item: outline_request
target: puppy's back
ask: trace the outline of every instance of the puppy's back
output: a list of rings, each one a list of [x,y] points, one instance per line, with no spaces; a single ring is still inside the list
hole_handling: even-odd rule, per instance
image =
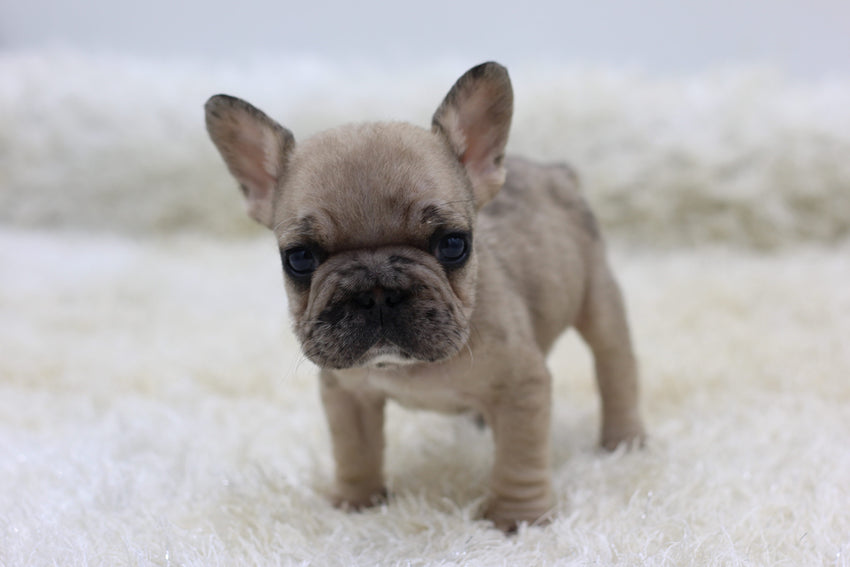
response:
[[[538,344],[546,351],[564,329],[573,324],[583,305],[591,263],[597,261],[602,251],[602,240],[596,220],[581,192],[577,174],[566,164],[542,164],[520,158],[508,158],[506,162],[507,176],[505,184],[495,198],[481,209],[476,242],[488,248],[498,265],[499,271],[511,280],[511,287],[521,293],[529,309]]]

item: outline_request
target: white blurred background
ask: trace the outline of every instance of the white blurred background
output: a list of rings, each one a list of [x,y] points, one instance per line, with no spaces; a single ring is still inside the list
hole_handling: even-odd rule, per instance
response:
[[[549,1],[415,3],[327,0],[295,2],[223,1],[0,0],[0,224],[42,228],[66,227],[146,234],[198,229],[223,235],[255,234],[232,182],[204,132],[201,104],[211,95],[221,91],[247,99],[290,128],[298,140],[344,121],[401,119],[425,126],[442,96],[464,69],[493,58],[508,66],[514,83],[516,111],[508,151],[542,159],[572,162],[583,176],[586,191],[609,235],[656,246],[724,242],[769,249],[803,241],[834,242],[850,236],[850,4],[847,0]]]
[[[639,2],[608,0],[590,2],[575,0],[455,1],[403,2],[383,0],[236,1],[208,0],[126,2],[110,0],[4,0],[0,5],[0,47],[68,46],[141,55],[238,59],[262,54],[309,55],[336,60],[365,59],[381,62],[426,62],[436,58],[497,59],[513,65],[531,60],[638,68],[657,73],[690,73],[723,66],[746,64],[768,65],[807,79],[850,71],[850,3],[845,0],[644,0]]]

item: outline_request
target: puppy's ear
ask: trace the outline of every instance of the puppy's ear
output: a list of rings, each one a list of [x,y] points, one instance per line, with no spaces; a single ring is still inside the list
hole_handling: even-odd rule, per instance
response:
[[[294,147],[294,138],[291,133],[261,111],[243,100],[226,95],[217,95],[210,98],[205,105],[206,126],[209,134],[231,173],[239,183],[247,201],[248,212],[251,217],[270,228],[273,224],[273,206],[275,191],[285,172],[289,155]]]
[[[434,115],[432,121],[432,130],[445,138],[465,168],[471,180],[478,208],[493,198],[505,181],[504,154],[511,122],[513,106],[513,93],[507,69],[495,62],[487,62],[470,69],[455,83]]]

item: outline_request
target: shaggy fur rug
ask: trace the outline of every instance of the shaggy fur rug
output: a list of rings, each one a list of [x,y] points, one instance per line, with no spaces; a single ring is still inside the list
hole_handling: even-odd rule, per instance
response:
[[[48,565],[823,565],[850,566],[850,261],[847,156],[849,112],[830,103],[850,91],[845,84],[808,90],[791,86],[769,90],[759,74],[729,80],[706,76],[671,82],[571,71],[555,81],[571,106],[560,123],[572,121],[584,139],[560,133],[583,162],[589,194],[609,231],[614,265],[625,291],[642,373],[642,403],[651,439],[644,450],[605,453],[597,450],[598,406],[588,353],[573,332],[564,337],[549,360],[555,377],[553,469],[557,503],[551,524],[506,536],[479,518],[492,454],[490,434],[464,419],[390,407],[386,427],[389,503],[360,513],[337,511],[325,500],[333,471],[328,436],[318,397],[315,369],[301,356],[289,328],[277,252],[270,235],[258,236],[243,224],[238,193],[203,135],[200,107],[207,94],[232,88],[233,74],[198,67],[95,59],[56,53],[1,57],[0,120],[0,398],[0,565],[20,567]],[[537,108],[555,108],[542,75],[523,88],[518,74],[517,148],[556,157],[555,134]],[[299,97],[322,91],[330,114],[341,113],[326,85],[343,92],[350,85],[301,68]],[[464,65],[447,73],[431,70],[423,80],[434,106]],[[281,86],[276,79],[248,99],[272,99]],[[272,113],[284,118],[296,97],[288,90]],[[252,90],[260,83],[257,69],[235,73]],[[585,89],[564,86],[568,78],[595,77]],[[420,90],[411,88],[415,111],[426,109]],[[744,95],[755,92],[767,96],[760,107]],[[613,87],[632,85],[633,102]],[[191,101],[192,116],[171,115]],[[758,106],[762,123],[743,112]],[[147,94],[132,90],[148,80]]]
[[[267,239],[237,243],[186,238],[143,242],[77,235],[3,231],[0,235],[0,307],[0,479],[0,565],[424,565],[616,564],[633,565],[847,565],[850,560],[850,346],[850,249],[801,250],[768,256],[722,251],[615,254],[615,261],[627,292],[642,369],[644,408],[652,440],[643,451],[604,454],[596,449],[598,406],[587,354],[574,335],[567,335],[550,359],[556,377],[553,433],[557,507],[552,524],[506,537],[478,518],[491,457],[490,436],[467,420],[389,407],[387,473],[392,497],[386,506],[353,515],[333,509],[324,498],[333,470],[313,367],[302,359],[288,328],[274,242]]]

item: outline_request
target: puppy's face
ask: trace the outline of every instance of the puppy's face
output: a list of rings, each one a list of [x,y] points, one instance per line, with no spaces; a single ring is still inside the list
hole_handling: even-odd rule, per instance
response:
[[[474,239],[476,210],[496,193],[505,176],[501,165],[512,106],[510,85],[503,67],[487,63],[468,72],[455,85],[435,115],[431,131],[400,123],[351,125],[324,132],[296,147],[291,134],[246,102],[220,95],[207,102],[207,126],[212,138],[246,195],[250,214],[275,232],[279,243],[291,311],[305,355],[321,367],[342,368],[434,362],[454,356],[467,342],[478,274]]]
[[[469,317],[473,306],[476,275],[473,240],[475,207],[468,178],[446,146],[429,132],[399,123],[345,127],[321,134],[297,149],[290,163],[291,170],[275,209],[273,227],[278,237],[295,328],[306,355],[320,366],[333,368],[435,361],[454,355],[467,341]]]

